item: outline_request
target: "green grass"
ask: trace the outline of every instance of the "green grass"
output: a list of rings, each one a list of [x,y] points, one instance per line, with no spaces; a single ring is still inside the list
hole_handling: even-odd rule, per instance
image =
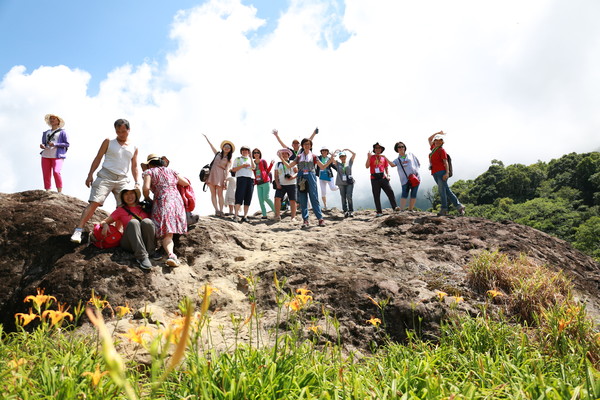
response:
[[[128,339],[113,336],[105,329],[102,321],[93,319],[99,330],[99,336],[85,337],[61,325],[65,322],[42,319],[36,327],[0,335],[0,399],[365,399],[600,399],[600,375],[598,369],[598,337],[583,307],[570,301],[534,307],[532,322],[515,320],[512,316],[502,317],[511,303],[508,285],[504,295],[488,299],[477,317],[460,314],[454,308],[442,325],[439,339],[435,343],[423,341],[412,331],[406,343],[389,343],[378,347],[374,354],[348,353],[340,347],[334,333],[338,325],[334,318],[326,315],[329,326],[307,330],[314,324],[303,315],[304,308],[318,305],[318,293],[296,295],[285,291],[286,284],[275,279],[280,321],[287,320],[291,330],[271,332],[276,345],[260,346],[242,342],[229,343],[229,351],[218,352],[212,345],[208,333],[210,291],[205,288],[199,313],[193,313],[190,300],[180,303],[182,317],[143,343],[153,357],[149,365],[124,360],[114,350],[113,341]],[[232,323],[237,331],[256,332],[260,319],[252,303],[255,293],[250,293],[251,314],[246,318],[232,316]],[[489,272],[491,263],[489,253],[475,267]],[[372,327],[374,337],[385,334],[383,323]],[[536,280],[540,282],[553,277],[539,270]],[[107,307],[108,303],[96,301],[95,308]],[[94,384],[92,377],[97,368],[98,383]],[[515,267],[507,260],[503,260],[505,268]],[[502,302],[493,305],[492,299],[503,298]],[[480,291],[487,290],[480,279]]]

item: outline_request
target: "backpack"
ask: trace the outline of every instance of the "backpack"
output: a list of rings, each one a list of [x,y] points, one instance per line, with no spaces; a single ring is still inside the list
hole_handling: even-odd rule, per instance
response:
[[[106,236],[102,235],[102,225],[97,223],[94,227],[92,234],[93,244],[97,247],[102,249],[118,247],[120,245],[120,241],[122,237],[122,233],[113,225],[108,225],[109,229]]]
[[[203,191],[206,192],[207,190],[207,186],[206,182],[208,181],[210,173],[210,171],[214,162],[216,158],[219,153],[216,153],[213,159],[210,164],[206,164],[200,171],[199,176],[200,181],[204,183],[203,187]]]
[[[195,207],[195,194],[190,182],[188,178],[183,178],[190,183],[188,186],[184,186],[178,185],[177,187],[180,194],[181,194],[184,205],[186,212],[192,212]]]
[[[453,171],[452,160],[449,154],[447,153],[448,171],[448,176],[451,177],[453,176]]]

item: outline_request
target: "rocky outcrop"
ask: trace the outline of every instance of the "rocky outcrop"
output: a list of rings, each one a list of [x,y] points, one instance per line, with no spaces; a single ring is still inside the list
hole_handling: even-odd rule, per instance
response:
[[[438,217],[426,212],[389,213],[379,218],[370,210],[356,212],[354,218],[344,219],[338,210],[327,211],[325,227],[312,226],[302,230],[299,222],[252,219],[250,224],[239,224],[227,219],[204,217],[184,235],[176,240],[176,251],[184,262],[181,267],[172,269],[157,263],[151,272],[144,272],[136,267],[132,255],[122,250],[101,250],[91,246],[71,244],[69,234],[86,203],[72,197],[41,191],[30,191],[16,194],[0,194],[0,316],[6,329],[12,327],[14,313],[24,311],[23,298],[39,288],[73,306],[80,300],[88,300],[92,289],[114,305],[128,304],[133,308],[152,309],[155,320],[168,319],[176,313],[178,301],[187,295],[199,300],[198,291],[205,283],[217,288],[212,303],[212,325],[225,327],[221,336],[225,342],[233,333],[230,320],[231,314],[247,317],[250,311],[249,297],[256,298],[266,332],[275,325],[277,308],[274,276],[284,283],[286,292],[291,293],[298,288],[310,289],[314,300],[305,315],[324,325],[323,310],[340,321],[339,333],[347,348],[364,348],[373,338],[373,330],[365,320],[382,315],[373,301],[390,300],[385,308],[386,332],[395,340],[405,339],[407,329],[414,329],[426,337],[434,339],[441,321],[450,308],[448,303],[438,301],[435,290],[458,293],[466,300],[457,307],[472,313],[484,299],[466,285],[464,266],[481,251],[497,249],[514,256],[525,253],[534,260],[565,271],[572,279],[580,296],[593,316],[599,315],[600,267],[591,258],[572,248],[568,243],[531,228],[507,221],[499,223],[472,217]]]

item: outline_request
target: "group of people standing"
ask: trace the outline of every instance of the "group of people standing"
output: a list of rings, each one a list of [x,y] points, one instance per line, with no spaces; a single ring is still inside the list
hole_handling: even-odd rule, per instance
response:
[[[285,198],[289,201],[292,221],[296,219],[297,205],[299,201],[304,228],[309,225],[309,203],[311,206],[320,226],[324,226],[323,212],[327,206],[327,190],[340,192],[342,207],[345,218],[354,216],[353,194],[354,182],[352,171],[356,154],[350,149],[336,150],[331,154],[328,147],[322,147],[318,156],[313,153],[313,141],[319,129],[315,129],[311,136],[300,141],[294,140],[289,148],[281,139],[277,130],[272,131],[282,148],[278,152],[279,162],[264,160],[260,149],[241,146],[239,157],[232,157],[236,147],[228,140],[221,142],[220,151],[204,135],[214,154],[207,184],[210,188],[212,203],[217,217],[225,216],[224,207],[229,206],[234,221],[247,222],[249,208],[255,186],[258,193],[258,198],[263,220],[267,218],[267,205],[271,208],[277,221],[281,219],[281,205]],[[377,216],[382,216],[381,191],[386,194],[394,211],[414,210],[420,181],[419,160],[413,153],[407,152],[404,142],[398,142],[393,146],[398,155],[392,162],[383,153],[386,149],[378,143],[373,144],[373,151],[368,153],[365,165],[370,171],[370,179]],[[464,208],[449,188],[447,182],[449,169],[446,151],[442,148],[444,132],[440,131],[430,136],[430,167],[440,193],[442,205],[439,215],[447,215],[449,200],[455,205],[460,214],[464,214]],[[390,184],[389,167],[397,167],[402,189],[399,207]],[[271,185],[275,189],[274,204],[269,197]],[[240,219],[239,212],[243,205],[243,214]],[[334,169],[337,173],[334,181]],[[318,195],[320,187],[321,199]]]
[[[322,147],[318,156],[313,153],[313,141],[318,132],[318,128],[307,138],[293,141],[291,146],[286,146],[275,129],[272,133],[283,147],[277,152],[280,162],[264,160],[260,149],[241,146],[239,156],[234,158],[235,146],[231,141],[223,140],[218,149],[205,137],[214,154],[207,183],[211,193],[211,200],[217,217],[225,216],[224,207],[228,206],[235,222],[247,222],[249,209],[255,186],[263,219],[267,219],[267,206],[273,211],[275,220],[281,220],[282,203],[286,201],[289,205],[292,220],[296,220],[297,206],[299,202],[303,228],[309,227],[309,204],[320,226],[324,225],[323,212],[327,206],[327,190],[340,192],[342,207],[345,217],[354,217],[353,191],[355,182],[352,171],[357,153],[349,149],[330,151],[328,147]],[[147,270],[152,266],[150,259],[160,260],[165,256],[167,266],[179,266],[179,261],[173,250],[173,235],[187,233],[186,213],[180,190],[191,183],[169,167],[168,159],[154,154],[148,155],[145,163],[141,163],[141,186],[137,158],[139,149],[129,141],[130,125],[126,119],[118,119],[114,124],[116,138],[103,140],[84,183],[91,189],[89,200],[71,237],[72,242],[81,243],[84,227],[111,192],[115,197],[118,208],[100,223],[105,234],[112,223],[123,232],[121,246],[133,252],[140,267]],[[386,194],[394,211],[414,210],[420,179],[420,163],[416,156],[408,151],[404,142],[398,142],[393,146],[398,155],[392,162],[383,153],[386,149],[377,142],[367,156],[365,166],[370,172],[370,179],[377,216],[382,216],[381,191]],[[64,119],[49,113],[44,119],[51,128],[43,133],[41,145],[42,167],[45,189],[50,190],[53,175],[58,192],[62,191],[61,169],[69,144]],[[442,205],[438,215],[447,215],[448,202],[452,202],[460,214],[464,214],[465,208],[450,189],[447,183],[449,172],[448,156],[444,149],[444,133],[440,131],[428,137],[430,152],[429,156],[431,173],[438,187]],[[398,207],[390,181],[389,167],[396,167],[403,190]],[[153,204],[150,212],[145,211],[140,204],[142,193],[145,199],[152,198]],[[270,198],[270,187],[275,189],[274,203]],[[130,170],[133,177],[133,186],[128,176]],[[94,179],[94,174],[102,162],[101,168]],[[321,200],[318,195],[320,185]]]

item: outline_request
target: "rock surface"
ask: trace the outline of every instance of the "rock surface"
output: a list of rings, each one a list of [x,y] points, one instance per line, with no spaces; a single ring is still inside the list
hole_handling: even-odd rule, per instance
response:
[[[251,224],[238,224],[229,219],[204,217],[186,234],[177,239],[175,249],[183,263],[179,268],[169,268],[156,261],[152,271],[145,272],[137,268],[132,255],[120,249],[100,250],[92,246],[72,244],[68,239],[85,203],[75,198],[44,191],[30,191],[14,194],[0,194],[0,321],[8,331],[14,326],[13,313],[26,311],[23,299],[40,288],[73,307],[81,300],[88,300],[92,289],[115,306],[128,303],[132,309],[151,309],[153,322],[165,323],[176,315],[178,302],[186,295],[200,303],[198,292],[206,283],[216,288],[211,306],[211,325],[221,332],[212,339],[225,347],[236,334],[231,322],[231,315],[244,319],[250,314],[250,297],[256,297],[265,337],[276,324],[277,307],[274,274],[284,283],[286,293],[294,293],[297,288],[310,288],[314,301],[306,310],[306,319],[313,318],[318,325],[327,326],[322,310],[337,317],[340,323],[339,332],[342,341],[348,349],[366,349],[373,338],[373,327],[365,322],[372,317],[382,317],[372,300],[390,300],[385,309],[387,332],[394,340],[406,338],[406,329],[415,329],[426,338],[435,338],[440,323],[451,307],[450,302],[438,302],[435,290],[442,290],[459,294],[466,300],[456,306],[468,312],[474,312],[485,299],[466,286],[464,266],[482,250],[498,250],[516,256],[523,252],[537,262],[562,269],[573,279],[579,298],[587,303],[588,311],[597,321],[600,308],[600,266],[589,257],[572,248],[568,243],[531,228],[511,222],[494,222],[480,218],[460,217],[439,218],[427,212],[397,213],[386,210],[384,217],[376,218],[373,211],[357,211],[354,218],[344,219],[341,212],[334,210],[326,212],[326,227],[318,227],[311,213],[311,228],[304,229],[287,217],[281,222],[251,218]],[[135,325],[134,319],[120,325],[119,332]],[[324,335],[336,336],[331,327]],[[97,212],[94,222],[105,216]],[[239,338],[248,338],[247,329]]]

